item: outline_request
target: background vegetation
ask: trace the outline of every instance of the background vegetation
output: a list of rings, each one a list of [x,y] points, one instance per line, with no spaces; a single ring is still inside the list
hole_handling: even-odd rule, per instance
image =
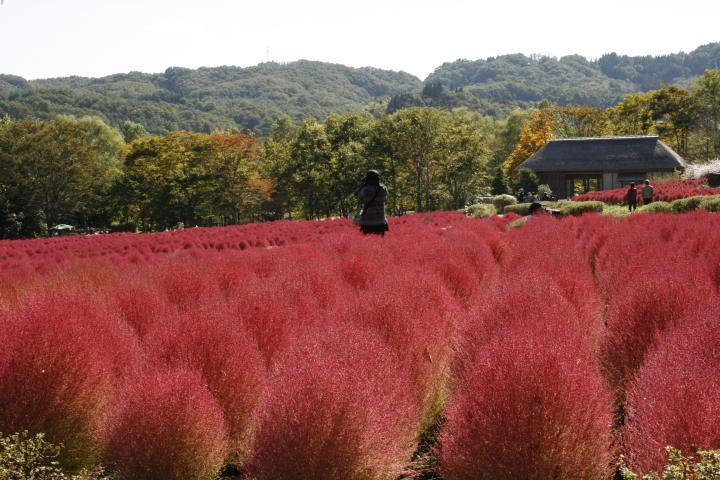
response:
[[[225,67],[194,70],[173,68],[156,75],[133,73],[92,80],[78,77],[27,82],[17,77],[0,76],[0,143],[0,239],[46,235],[51,227],[65,222],[77,226],[150,231],[185,225],[228,225],[268,219],[349,216],[355,212],[358,183],[367,168],[378,168],[389,189],[388,212],[399,214],[409,211],[457,210],[476,203],[479,196],[536,191],[541,188],[517,167],[551,138],[617,135],[656,135],[690,162],[703,162],[720,157],[720,69],[701,69],[717,61],[718,45],[708,45],[688,54],[642,58],[605,56],[596,62],[585,62],[588,78],[611,73],[631,89],[652,87],[671,79],[680,83],[622,96],[623,89],[615,89],[618,101],[606,107],[591,106],[593,99],[576,99],[588,104],[563,105],[568,99],[550,92],[498,119],[478,112],[493,113],[472,102],[411,102],[422,83],[406,74],[301,61],[289,65],[264,64],[248,69]],[[468,81],[489,83],[500,76],[481,73],[492,67],[520,83],[527,72],[546,72],[530,82],[558,86],[573,81],[572,68],[579,68],[580,60],[509,56],[485,61],[449,64],[437,69],[418,97],[476,98]],[[582,84],[583,91],[592,92],[592,82]]]
[[[368,68],[355,69],[339,65],[304,60],[287,64],[267,63],[247,68],[229,67],[190,69],[174,67],[156,75],[134,72],[99,78],[72,77],[29,81],[13,75],[0,75],[0,115],[7,114],[16,119],[29,118],[52,120],[56,115],[97,116],[110,125],[120,129],[125,121],[139,123],[152,133],[163,134],[177,129],[209,133],[214,130],[240,129],[266,135],[277,120],[286,115],[298,123],[310,117],[323,122],[330,114],[363,111],[392,113],[403,108],[425,106],[449,109],[462,107],[498,119],[507,117],[514,109],[532,107],[544,99],[562,106],[575,104],[596,107],[608,107],[617,103],[629,93],[650,91],[666,85],[689,86],[708,69],[720,68],[720,42],[702,46],[689,53],[635,57],[610,53],[592,61],[576,54],[560,58],[515,54],[477,60],[459,60],[441,65],[423,81],[407,73]]]

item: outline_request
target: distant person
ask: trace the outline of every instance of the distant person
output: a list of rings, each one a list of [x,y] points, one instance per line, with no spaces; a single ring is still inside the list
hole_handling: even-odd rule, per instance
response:
[[[650,180],[646,179],[643,184],[645,184],[642,189],[643,204],[645,205],[649,204],[653,202],[654,192],[654,188],[650,184]]]
[[[534,201],[536,202],[532,202],[528,210],[529,216],[533,216],[544,213],[545,209],[544,208],[540,202]]]
[[[637,207],[637,190],[634,183],[630,183],[630,186],[626,194],[626,199],[628,206],[630,212],[634,211]]]
[[[528,210],[528,215],[526,218],[529,220],[530,217],[545,214],[550,215],[554,217],[558,217],[562,216],[561,210],[550,208],[543,206],[540,202],[536,201],[532,202]]]
[[[366,234],[372,233],[383,235],[388,229],[388,223],[385,214],[385,203],[388,193],[386,186],[380,182],[380,176],[378,170],[368,170],[365,176],[361,187],[358,193],[358,198],[359,202],[357,215],[355,217],[355,223],[360,226],[361,231]]]

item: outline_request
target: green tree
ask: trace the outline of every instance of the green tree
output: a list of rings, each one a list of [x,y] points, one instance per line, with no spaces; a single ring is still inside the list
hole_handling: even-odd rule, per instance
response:
[[[519,140],[514,149],[503,164],[504,174],[512,179],[516,178],[516,171],[519,165],[526,160],[546,144],[549,140],[555,136],[553,130],[553,109],[552,107],[533,111],[529,120],[521,129]]]
[[[329,217],[333,210],[333,201],[332,190],[330,186],[331,158],[331,147],[323,125],[311,119],[305,121],[299,128],[290,145],[290,154],[292,165],[295,190],[301,203],[303,214],[308,219],[323,216]]]
[[[292,219],[293,210],[297,207],[297,196],[293,174],[294,167],[291,157],[290,143],[295,134],[296,128],[288,117],[281,117],[273,126],[271,136],[265,140],[263,147],[264,160],[261,166],[263,176],[272,182],[272,192],[265,204],[264,209],[268,211],[270,218],[278,219],[287,216]]]
[[[60,117],[52,122],[24,121],[6,123],[0,131],[0,186],[3,192],[6,222],[13,231],[19,223],[19,235],[32,236],[45,232],[46,228],[61,223],[73,223],[85,226],[105,224],[111,215],[106,199],[113,182],[120,172],[120,155],[122,147],[122,140],[118,133],[98,119],[90,118],[77,119],[70,117]]]
[[[502,168],[497,168],[497,169],[492,181],[492,195],[498,195],[505,194],[509,193],[509,187],[504,172]]]
[[[689,91],[681,87],[667,86],[650,93],[650,107],[655,124],[654,127],[660,137],[678,152],[681,156],[686,156],[689,149],[689,139],[691,132],[697,121],[697,110],[695,102]]]
[[[485,174],[486,168],[490,155],[487,145],[491,134],[491,126],[489,122],[478,115],[462,110],[455,110],[448,117],[446,114],[441,136],[443,143],[441,147],[443,151],[440,157],[440,164],[438,202],[434,203],[438,208],[456,210],[469,204],[487,181]],[[443,196],[448,199],[443,201]]]
[[[526,193],[537,192],[539,183],[539,179],[537,175],[531,170],[527,168],[520,168],[517,173],[517,178],[515,182],[513,182],[513,188],[516,192],[522,189]]]
[[[704,139],[703,143],[704,157],[707,160],[720,157],[720,70],[715,69],[711,70],[707,70],[696,82],[693,89],[693,95],[698,109],[699,123],[701,127]]]
[[[402,110],[381,120],[380,128],[384,137],[383,142],[387,157],[391,163],[389,170],[396,194],[393,199],[394,207],[405,211],[409,202],[416,211],[425,211],[435,209],[437,203],[432,193],[438,181],[441,170],[442,144],[443,112],[430,108],[413,108]],[[402,196],[398,195],[397,190],[402,190]]]
[[[359,182],[366,170],[375,166],[367,154],[368,139],[371,126],[371,120],[363,114],[331,115],[325,123],[325,129],[330,146],[330,165],[329,188],[334,200],[334,210],[342,216],[346,216],[353,211],[357,205],[357,192],[359,188]]]
[[[614,135],[645,135],[649,133],[653,123],[650,105],[650,95],[641,93],[633,93],[628,95],[619,103],[613,107],[609,108],[608,113],[610,118],[611,132]]]
[[[141,124],[128,120],[123,122],[120,129],[126,143],[130,143],[135,140],[144,137],[148,135],[148,134],[144,126]]]

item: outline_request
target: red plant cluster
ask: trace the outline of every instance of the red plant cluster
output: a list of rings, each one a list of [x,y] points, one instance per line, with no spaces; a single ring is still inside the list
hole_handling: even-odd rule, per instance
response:
[[[684,215],[633,216],[623,221],[593,214],[562,219],[539,217],[517,229],[505,228],[512,218],[472,219],[451,212],[393,218],[386,237],[362,236],[349,221],[285,222],[216,229],[196,229],[148,235],[113,235],[0,243],[0,432],[41,431],[67,447],[63,462],[71,468],[105,461],[126,478],[206,478],[228,461],[255,478],[345,478],[392,479],[403,473],[422,434],[440,425],[438,443],[430,453],[439,459],[442,478],[609,478],[618,452],[625,453],[631,467],[644,472],[660,468],[666,442],[691,453],[696,448],[719,448],[718,427],[707,416],[718,417],[717,308],[720,285],[720,217],[703,211]]]
[[[697,196],[720,195],[720,188],[708,188],[706,179],[678,180],[659,181],[652,184],[654,188],[654,200],[667,202],[688,197]],[[626,203],[626,199],[628,188],[623,188],[619,189],[590,192],[572,197],[572,201],[601,201],[606,203],[617,204]],[[641,192],[643,184],[636,185],[638,203],[641,204],[642,200]]]

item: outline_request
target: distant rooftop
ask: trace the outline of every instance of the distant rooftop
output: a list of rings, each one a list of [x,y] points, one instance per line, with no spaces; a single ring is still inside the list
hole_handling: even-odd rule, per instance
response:
[[[655,136],[618,136],[610,137],[559,138],[551,140],[521,165],[534,171],[547,173],[558,172],[601,172],[605,171],[624,172],[643,172],[681,169],[685,168],[685,161],[674,151]]]

